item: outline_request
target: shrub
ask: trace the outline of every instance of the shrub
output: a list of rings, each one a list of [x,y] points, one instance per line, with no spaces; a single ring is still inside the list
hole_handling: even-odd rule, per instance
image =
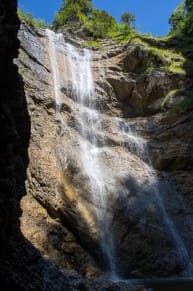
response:
[[[103,38],[107,36],[108,36],[108,34],[114,30],[116,30],[117,24],[116,20],[105,11],[103,10],[93,10],[92,16],[90,20],[85,24],[85,28],[89,34],[93,36],[95,39],[99,38]]]
[[[92,2],[91,0],[63,0],[63,4],[62,7],[56,15],[53,23],[53,27],[56,31],[61,30],[66,27],[70,29],[82,28],[88,36],[93,37],[94,40],[101,38],[112,38],[120,36],[129,36],[133,31],[131,25],[135,20],[135,16],[128,12],[123,15],[124,24],[120,25],[117,22],[113,17],[109,15],[107,11],[97,9],[93,9]]]
[[[25,13],[20,10],[18,10],[18,14],[19,18],[25,21],[27,25],[28,24],[30,27],[43,28],[47,28],[48,26],[43,19],[36,19],[32,17],[34,16],[30,13]]]

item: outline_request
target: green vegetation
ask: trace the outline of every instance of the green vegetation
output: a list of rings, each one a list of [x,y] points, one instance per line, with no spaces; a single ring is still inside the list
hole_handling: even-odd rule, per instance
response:
[[[117,24],[116,20],[105,11],[103,10],[93,10],[91,19],[85,23],[85,29],[89,35],[93,36],[94,39],[108,37],[108,35],[112,32],[116,32],[117,28]]]
[[[193,0],[186,0],[181,3],[171,16],[169,20],[171,27],[170,33],[167,37],[157,38],[153,38],[152,36],[136,34],[136,36],[131,40],[135,43],[143,46],[145,51],[149,53],[144,61],[144,68],[145,72],[151,72],[151,70],[157,66],[158,68],[167,73],[182,75],[189,77],[193,77]],[[163,109],[168,106],[173,110],[179,113],[189,111],[193,109],[193,85],[190,81],[185,88],[175,88],[168,92],[161,102],[161,108]]]
[[[151,66],[152,68],[157,65],[166,72],[175,74],[184,75],[191,77],[193,76],[193,0],[187,0],[182,2],[173,13],[170,18],[169,21],[171,28],[170,32],[168,36],[163,38],[154,38],[150,36],[144,35],[136,35],[133,40],[135,42],[141,44],[145,46],[146,50],[150,52],[147,63],[147,71],[151,71]],[[193,92],[193,86],[190,85],[189,88],[192,87]]]
[[[185,61],[183,66],[188,76],[193,76],[193,0],[185,0],[185,1],[181,3],[177,9],[174,12],[170,18],[169,22],[171,25],[171,30],[169,34],[169,43],[173,45],[176,51],[177,51],[184,55]]]
[[[86,42],[85,42],[80,46],[83,48],[98,49],[102,49],[103,47],[103,46],[99,41],[95,41],[94,40]]]
[[[186,73],[184,66],[186,60],[182,53],[177,51],[174,47],[172,47],[168,46],[166,38],[162,38],[156,39],[149,35],[137,35],[133,37],[132,42],[143,46],[146,52],[148,52],[148,56],[146,59],[145,64],[145,68],[144,68],[146,72],[151,72],[151,70],[157,66],[158,67],[164,71],[168,73],[172,73],[176,74],[185,75]]]
[[[184,38],[189,37],[193,37],[193,0],[186,0],[182,2],[173,13],[170,18],[169,21],[171,28],[170,35],[172,36],[176,36]]]
[[[121,20],[123,24],[128,24],[130,26],[134,25],[135,21],[136,21],[136,17],[131,13],[130,12],[126,12],[122,14],[121,19]]]
[[[186,0],[185,4],[186,4],[187,15],[186,16],[185,20],[184,33],[188,36],[192,37],[193,35],[193,0]]]
[[[55,30],[59,30],[66,26],[67,25],[73,27],[79,27],[87,22],[93,9],[91,0],[66,0],[62,2],[62,7],[60,10],[56,15],[53,23],[53,27]]]
[[[43,29],[48,27],[48,26],[43,19],[36,19],[32,17],[34,16],[30,13],[25,13],[20,10],[18,10],[18,15],[20,19],[25,21],[27,25],[29,25],[31,27],[39,28],[43,28]]]
[[[174,97],[178,95],[184,95],[185,93],[185,89],[174,89],[170,91],[169,91],[165,97],[163,99],[161,103],[161,108],[163,109],[165,105],[168,101],[169,99]]]
[[[186,75],[186,72],[184,68],[183,67],[183,63],[178,62],[174,62],[176,63],[173,63],[165,67],[166,72],[171,73],[177,74],[180,75]]]
[[[117,21],[113,17],[109,15],[107,11],[96,9],[94,9],[91,0],[63,0],[62,8],[60,10],[56,15],[53,23],[53,27],[56,31],[60,31],[66,28],[71,31],[75,29],[82,29],[86,35],[96,41],[101,38],[110,38],[119,40],[120,38],[121,41],[125,39],[127,41],[134,32],[132,26],[135,21],[135,16],[128,12],[125,12],[122,16],[122,25],[117,23]]]
[[[185,112],[189,111],[193,109],[193,94],[192,90],[188,90],[184,88],[180,89],[174,89],[168,92],[168,94],[164,97],[162,102],[161,105],[161,109],[165,109],[164,108],[169,100],[172,99],[176,99],[176,101],[174,100],[173,103],[172,110],[179,113],[181,112]]]
[[[121,28],[119,32],[118,33],[110,34],[109,33],[109,37],[113,39],[116,42],[120,44],[124,44],[130,42],[135,36],[136,35],[134,31],[132,30],[127,29],[127,27],[125,28]]]
[[[186,15],[185,6],[185,2],[183,1],[176,9],[171,16],[169,20],[169,24],[171,25],[171,29],[170,34],[173,35],[179,35],[184,28],[185,24],[185,20],[184,22]]]

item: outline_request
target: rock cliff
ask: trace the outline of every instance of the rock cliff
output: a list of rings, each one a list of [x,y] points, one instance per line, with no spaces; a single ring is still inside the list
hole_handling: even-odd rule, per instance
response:
[[[150,50],[147,43],[134,41],[123,46],[109,41],[103,41],[103,51],[92,51],[92,70],[94,75],[96,98],[95,105],[85,105],[99,112],[103,130],[95,128],[100,152],[99,156],[100,162],[103,166],[103,178],[107,195],[106,215],[110,221],[110,231],[114,239],[115,264],[119,275],[124,278],[133,277],[133,278],[183,276],[189,272],[192,251],[191,222],[192,211],[191,206],[192,178],[192,113],[177,113],[170,109],[172,105],[179,102],[183,96],[177,96],[164,110],[160,108],[165,96],[171,91],[177,88],[190,88],[190,79],[183,74],[164,70],[165,61]],[[25,83],[25,90],[31,119],[30,162],[28,171],[27,194],[22,200],[23,214],[21,220],[22,233],[45,255],[52,259],[63,268],[74,269],[88,277],[101,273],[96,266],[103,270],[108,269],[106,259],[101,257],[102,251],[100,243],[96,214],[97,202],[93,201],[88,179],[82,167],[77,137],[82,131],[76,126],[81,123],[81,114],[74,113],[81,111],[81,104],[73,99],[73,94],[70,74],[65,64],[66,60],[56,43],[56,55],[60,83],[59,94],[61,95],[60,116],[57,112],[54,88],[53,69],[50,62],[48,37],[44,30],[32,30],[23,23],[19,33],[21,46],[18,64]],[[81,45],[81,39],[73,40],[66,36],[66,42],[71,42],[77,47]],[[92,143],[91,130],[86,128],[87,139]],[[155,47],[161,44],[157,42]]]
[[[1,151],[1,195],[0,200],[2,229],[1,230],[1,254],[0,269],[1,281],[6,288],[11,286],[20,290],[146,290],[142,285],[154,287],[153,281],[113,282],[104,277],[97,278],[104,273],[120,279],[170,278],[192,276],[193,209],[192,200],[193,186],[192,175],[193,147],[193,115],[191,111],[177,112],[172,108],[184,98],[183,94],[173,94],[171,99],[166,98],[169,93],[179,89],[190,90],[192,80],[184,72],[168,70],[172,62],[179,61],[180,56],[174,53],[171,60],[161,57],[156,51],[158,47],[165,50],[166,43],[156,40],[151,43],[145,38],[122,45],[109,41],[103,41],[103,49],[88,52],[82,49],[81,39],[67,35],[54,36],[50,43],[49,33],[44,30],[30,28],[23,21],[18,34],[20,45],[19,56],[13,65],[19,46],[16,35],[20,24],[16,15],[16,2],[10,0],[6,4],[2,0],[1,31],[1,123],[3,129]],[[89,80],[90,87],[85,88],[79,76],[89,76],[88,63],[92,72],[94,84]],[[75,98],[81,95],[91,98],[94,93],[95,101]],[[72,71],[75,75],[73,82]],[[83,93],[90,89],[90,93]]]

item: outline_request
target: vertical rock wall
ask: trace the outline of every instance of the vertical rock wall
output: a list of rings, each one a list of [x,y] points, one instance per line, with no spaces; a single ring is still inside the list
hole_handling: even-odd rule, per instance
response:
[[[17,1],[13,0],[0,0],[0,126],[1,130],[0,155],[0,223],[1,227],[0,236],[0,274],[1,290],[79,290],[79,285],[83,284],[79,275],[63,271],[51,261],[42,257],[40,253],[33,244],[26,239],[21,231],[20,218],[22,214],[21,204],[21,200],[26,194],[26,190],[25,183],[27,174],[28,160],[28,150],[31,134],[31,123],[27,105],[23,79],[14,60],[18,55],[20,43],[17,37],[20,23],[17,14]],[[53,230],[45,240],[50,240],[50,244],[55,244],[55,233],[53,229],[58,227],[56,222],[53,226],[53,221],[47,221],[47,228]],[[28,217],[25,219],[31,219],[31,203],[36,203],[29,201]],[[39,206],[37,202],[37,213],[39,210]],[[44,228],[43,224],[39,226]],[[72,255],[69,255],[69,261]],[[78,252],[75,256],[79,256]],[[40,213],[44,216],[44,213]]]
[[[20,199],[25,193],[25,186],[24,184],[28,159],[27,151],[30,133],[30,122],[24,94],[22,78],[19,76],[17,66],[13,64],[13,59],[18,56],[19,42],[17,38],[17,34],[19,27],[19,20],[17,14],[17,0],[1,0],[0,3],[0,122],[1,134],[0,157],[0,223],[1,227],[0,238],[0,270],[1,284],[7,287],[11,284],[13,286],[18,283],[11,283],[11,278],[9,278],[9,271],[12,272],[14,256],[19,256],[16,251],[21,241],[22,236],[19,229],[19,218],[21,214],[19,203]]]
[[[176,150],[172,155],[166,151],[167,146],[154,141],[156,133],[161,132],[164,122],[169,123],[168,117],[172,115],[160,112],[160,105],[164,95],[173,88],[186,85],[184,76],[176,76],[163,71],[162,62],[159,66],[155,63],[151,72],[146,71],[143,56],[151,58],[150,53],[144,45],[138,46],[134,43],[130,43],[126,46],[111,45],[109,50],[106,46],[102,52],[93,52],[93,59],[92,68],[94,73],[96,89],[96,107],[102,115],[102,121],[103,131],[97,130],[100,149],[100,162],[104,168],[103,177],[106,186],[105,190],[108,196],[107,210],[113,217],[113,222],[110,230],[116,238],[115,243],[116,263],[119,274],[124,277],[141,277],[181,275],[189,263],[189,259],[179,252],[179,244],[183,246],[183,241],[191,241],[186,235],[187,231],[183,232],[183,226],[187,216],[188,208],[182,206],[166,173],[151,170],[150,161],[148,166],[143,162],[151,159],[156,168],[165,171],[162,164],[163,159],[166,155],[171,165],[171,158],[176,158]],[[98,241],[99,236],[96,228],[94,206],[88,178],[85,174],[80,158],[80,151],[78,141],[80,120],[74,112],[80,112],[79,103],[74,101],[70,88],[71,84],[68,74],[69,69],[65,65],[68,57],[56,45],[56,58],[58,62],[58,73],[60,81],[61,109],[60,120],[55,112],[55,105],[53,80],[48,51],[48,40],[44,31],[30,28],[24,24],[20,30],[19,37],[21,41],[21,48],[18,63],[25,82],[25,89],[31,120],[31,139],[29,151],[30,158],[27,196],[22,199],[23,214],[21,220],[22,231],[26,238],[40,250],[42,254],[46,255],[64,268],[75,269],[85,275],[85,269],[90,265],[85,253],[90,253],[101,267],[101,252]],[[168,227],[168,219],[176,224],[175,236]],[[90,141],[90,127],[86,126],[88,143]],[[185,236],[176,243],[177,232]],[[160,201],[157,197],[158,193],[165,204],[160,207]],[[163,145],[165,154],[159,157]],[[175,115],[172,124],[180,117]],[[171,138],[171,145],[176,142]],[[70,263],[66,257],[72,258]],[[81,262],[85,263],[80,269]],[[179,193],[184,194],[184,189]],[[192,227],[188,222],[187,227]]]
[[[15,77],[17,74],[17,68],[12,64],[13,59],[17,54],[19,43],[17,39],[17,31],[19,27],[19,21],[16,15],[16,1],[8,0],[10,1],[0,1],[0,93],[0,110],[1,138],[1,142],[0,153],[1,157],[0,162],[0,177],[1,185],[0,202],[1,240],[1,248],[2,254],[5,254],[5,250],[10,232],[10,226],[14,220],[12,211],[14,195],[16,191],[16,184],[17,182],[15,176],[15,153],[19,140],[19,135],[17,131],[15,120],[16,117],[13,108],[16,102],[16,93],[13,87],[15,87]]]

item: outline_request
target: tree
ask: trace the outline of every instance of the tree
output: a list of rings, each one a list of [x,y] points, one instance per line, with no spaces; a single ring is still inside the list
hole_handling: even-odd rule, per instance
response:
[[[123,25],[118,24],[116,20],[111,16],[105,10],[93,9],[92,2],[91,0],[63,0],[63,4],[61,9],[56,15],[53,23],[53,27],[56,31],[65,27],[72,31],[76,31],[78,29],[84,30],[85,35],[93,37],[94,39],[106,37],[113,38],[119,35],[123,36],[123,35],[127,36],[127,37],[133,33],[132,25],[135,21],[135,17],[132,13],[126,12],[122,15],[122,19]]]
[[[84,22],[85,18],[89,17],[89,15],[91,15],[93,9],[91,0],[63,0],[62,8],[60,10],[56,15],[53,24],[53,26],[56,30],[62,27],[67,24],[75,24],[73,25],[78,26],[80,25]]]
[[[130,12],[126,12],[122,14],[121,19],[122,23],[124,24],[128,24],[129,26],[133,26],[136,21],[136,17],[131,13]]]
[[[63,9],[67,9],[69,7],[79,7],[80,12],[84,14],[85,15],[87,15],[92,12],[92,8],[93,9],[91,0],[63,0]]]
[[[96,38],[104,37],[107,36],[110,31],[114,29],[117,25],[117,24],[116,20],[105,11],[103,10],[99,10],[95,9],[97,10],[93,10],[92,16],[89,22],[87,23],[86,28],[89,33]]]
[[[193,0],[186,0],[185,3],[185,5],[188,12],[189,10],[189,12],[193,10]]]
[[[193,0],[185,0],[187,1],[183,1],[176,9],[171,16],[169,20],[170,26],[171,24],[171,29],[170,34],[175,36],[186,37],[193,37]]]
[[[179,34],[182,30],[184,26],[185,22],[186,13],[185,10],[185,4],[183,1],[175,10],[171,16],[169,20],[169,24],[171,25],[171,33],[174,32],[175,34]]]
[[[187,13],[185,21],[184,29],[183,31],[184,35],[188,36],[193,37],[193,0],[186,0],[185,3],[185,8]]]

